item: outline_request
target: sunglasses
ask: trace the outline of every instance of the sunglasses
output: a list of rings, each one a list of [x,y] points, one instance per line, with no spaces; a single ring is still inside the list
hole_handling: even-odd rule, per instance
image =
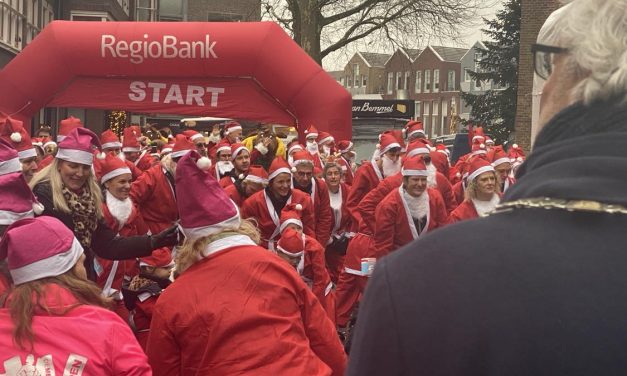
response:
[[[568,52],[568,49],[560,47],[544,45],[542,44],[533,44],[531,47],[531,51],[533,55],[533,64],[535,73],[540,77],[546,81],[552,73],[553,69],[554,55]]]

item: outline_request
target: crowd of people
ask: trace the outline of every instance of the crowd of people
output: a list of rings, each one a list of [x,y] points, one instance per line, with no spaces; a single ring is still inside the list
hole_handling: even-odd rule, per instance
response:
[[[513,184],[513,171],[525,157],[515,145],[507,153],[477,128],[468,136],[473,150],[451,166],[447,146],[430,144],[419,121],[409,121],[403,130],[382,132],[372,158],[356,165],[352,141],[335,141],[332,135],[310,126],[304,133],[304,146],[297,138],[285,143],[263,127],[244,137],[242,125],[235,121],[227,122],[207,136],[190,129],[152,145],[136,124],[125,128],[121,139],[109,129],[98,136],[73,117],[60,121],[57,140],[31,138],[20,121],[4,115],[0,118],[0,206],[3,235],[0,248],[4,327],[0,326],[6,375],[22,370],[62,366],[69,353],[79,355],[85,372],[143,374],[173,375],[258,373],[340,375],[345,371],[352,319],[376,260],[446,224],[485,215],[495,207],[502,193]],[[88,325],[94,316],[119,332],[119,338],[109,338],[105,330],[94,336],[80,336],[98,329]],[[59,343],[55,329],[47,335],[39,334],[54,321],[65,336],[83,338]],[[109,352],[82,349],[99,340],[98,347],[116,346]],[[71,307],[89,305],[80,311]]]

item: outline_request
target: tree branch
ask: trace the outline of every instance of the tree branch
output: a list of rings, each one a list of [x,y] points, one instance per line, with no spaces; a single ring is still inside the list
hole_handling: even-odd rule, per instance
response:
[[[338,21],[344,19],[360,12],[361,11],[378,4],[386,2],[386,0],[366,0],[353,8],[333,15],[328,17],[322,17],[321,24],[325,26]]]

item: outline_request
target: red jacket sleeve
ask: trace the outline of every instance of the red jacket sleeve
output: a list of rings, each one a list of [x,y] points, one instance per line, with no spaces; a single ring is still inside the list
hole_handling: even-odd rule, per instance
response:
[[[379,257],[386,255],[393,249],[395,236],[396,220],[398,215],[397,211],[393,205],[390,205],[388,199],[378,206],[375,212],[376,217],[374,233],[374,238],[375,248]]]
[[[110,347],[112,353],[111,358],[112,375],[148,376],[152,375],[151,369],[146,356],[129,327],[121,320],[116,322],[111,328],[109,338],[111,342]]]
[[[303,207],[302,220],[304,227],[303,231],[305,234],[315,238],[316,236],[316,219],[314,213],[314,209],[311,200],[309,196],[304,196],[301,203]]]
[[[255,207],[255,202],[254,197],[255,199],[256,195],[252,195],[247,199],[243,202],[240,213],[241,217],[245,219],[247,218],[251,218],[255,217],[256,212]]]
[[[394,188],[398,188],[398,185],[395,186],[393,177],[388,177],[381,182],[377,187],[368,193],[366,195],[358,205],[358,211],[362,218],[364,223],[372,233],[374,233],[375,221],[375,212],[378,205]]]
[[[133,202],[140,207],[151,199],[155,188],[155,180],[151,172],[144,172],[138,179],[132,183],[130,192],[130,196]]]
[[[356,228],[358,227],[361,220],[361,215],[358,210],[358,207],[363,197],[368,193],[367,191],[369,184],[363,170],[367,165],[363,164],[357,171],[351,186],[351,190],[348,196],[346,205],[352,220],[353,227]]]
[[[437,173],[436,175],[437,187],[443,198],[447,213],[451,213],[458,205],[456,198],[451,185],[444,175]]]
[[[154,376],[176,376],[180,375],[181,362],[180,353],[180,349],[165,319],[162,311],[165,307],[157,305],[154,310],[150,328],[150,333],[148,339],[146,353],[147,353],[149,362],[152,367]]]
[[[433,196],[434,202],[434,206],[432,209],[432,215],[433,213],[432,219],[435,220],[437,227],[433,227],[436,228],[442,227],[448,223],[448,216],[445,204],[440,192],[436,190],[429,191],[429,196]]]
[[[127,167],[131,170],[132,178],[133,181],[137,180],[143,173],[143,171],[136,167],[135,164],[127,160],[126,163]]]
[[[317,199],[319,200],[315,205],[319,206],[318,215],[315,219],[316,223],[316,238],[321,245],[325,246],[330,238],[331,231],[333,227],[333,214],[330,205],[330,200],[328,188],[325,182],[319,179],[316,179],[316,183],[318,184],[319,192]]]

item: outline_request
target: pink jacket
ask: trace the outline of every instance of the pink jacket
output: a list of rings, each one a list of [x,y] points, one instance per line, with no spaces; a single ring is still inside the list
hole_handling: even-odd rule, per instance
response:
[[[81,305],[62,315],[52,315],[40,310],[36,310],[32,325],[35,338],[33,350],[23,350],[13,343],[13,333],[14,325],[6,307],[0,308],[0,374],[12,375],[33,374],[50,375],[53,368],[56,375],[142,375],[152,375],[151,369],[143,352],[130,329],[115,313],[96,306]],[[54,284],[46,286],[45,303],[51,310],[63,311],[77,302],[73,295],[65,289]]]

